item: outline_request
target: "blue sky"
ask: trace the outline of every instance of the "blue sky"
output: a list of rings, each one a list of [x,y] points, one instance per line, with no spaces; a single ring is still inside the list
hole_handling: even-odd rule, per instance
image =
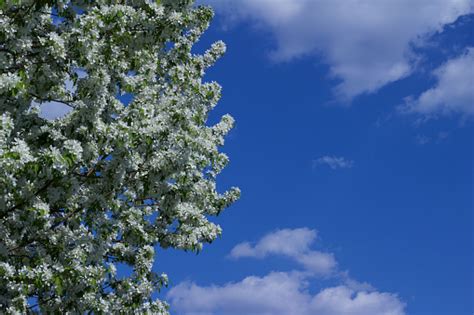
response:
[[[214,123],[225,112],[236,118],[236,127],[230,134],[223,149],[232,161],[218,180],[222,190],[234,185],[241,187],[243,198],[215,220],[224,228],[223,236],[198,255],[171,250],[157,252],[156,270],[168,273],[172,286],[161,294],[170,301],[174,315],[231,315],[243,314],[302,315],[362,314],[467,315],[473,313],[473,216],[473,181],[474,49],[474,3],[470,1],[367,1],[343,1],[227,0],[207,2],[215,6],[218,15],[196,48],[199,52],[220,38],[228,45],[228,52],[209,72],[206,79],[218,81],[223,87],[223,98],[209,120]]]

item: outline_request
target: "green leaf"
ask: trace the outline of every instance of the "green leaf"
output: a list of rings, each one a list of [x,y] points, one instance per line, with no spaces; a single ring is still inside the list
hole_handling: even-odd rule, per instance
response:
[[[75,157],[71,154],[67,153],[62,156],[63,159],[67,164],[70,168],[71,167],[73,166],[75,161]]]
[[[62,295],[64,291],[63,287],[63,283],[61,277],[59,275],[55,275],[54,277],[53,275],[53,282],[55,286],[56,290],[56,292],[59,294],[57,295]]]
[[[7,158],[11,159],[18,160],[20,159],[20,154],[17,152],[8,152],[4,154],[3,153],[2,158],[9,159]]]

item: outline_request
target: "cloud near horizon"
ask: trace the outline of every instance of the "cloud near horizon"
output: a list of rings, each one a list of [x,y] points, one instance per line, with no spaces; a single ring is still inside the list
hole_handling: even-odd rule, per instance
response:
[[[178,315],[318,315],[405,315],[405,305],[395,294],[373,291],[357,291],[345,285],[325,288],[313,295],[307,291],[306,279],[297,274],[281,272],[273,272],[263,277],[250,276],[238,282],[231,282],[221,286],[200,286],[190,282],[184,282],[171,289],[167,296]]]
[[[474,12],[474,3],[469,0],[442,0],[418,1],[402,0],[398,1],[386,0],[375,1],[371,0],[237,0],[203,0],[202,2],[212,5],[218,12],[226,17],[226,21],[248,21],[261,30],[271,34],[276,45],[269,55],[275,62],[284,62],[303,57],[315,57],[329,65],[330,75],[339,82],[334,91],[337,98],[342,101],[349,102],[358,95],[375,92],[387,84],[401,79],[411,74],[415,68],[418,57],[412,50],[412,46],[421,45],[425,39],[445,26],[456,21],[461,16]]]
[[[253,245],[248,242],[238,244],[232,250],[230,256],[234,258],[252,257],[262,259],[270,255],[283,255],[291,258],[303,265],[304,270],[297,270],[286,272],[273,271],[264,276],[250,275],[239,281],[218,285],[201,286],[191,281],[185,281],[172,288],[167,295],[174,312],[179,315],[337,315],[405,315],[405,305],[396,294],[376,291],[373,287],[366,283],[360,283],[349,278],[346,272],[336,272],[336,262],[332,254],[326,254],[310,249],[311,245],[317,240],[317,231],[306,228],[278,230],[267,234]],[[318,277],[312,264],[303,262],[301,257],[307,257],[308,261],[312,261],[319,254],[330,255],[333,262],[329,273],[324,274],[342,283],[321,288],[318,292],[312,293],[310,288],[311,282],[317,279],[323,283],[324,279]],[[320,265],[316,262],[316,270],[320,270]]]

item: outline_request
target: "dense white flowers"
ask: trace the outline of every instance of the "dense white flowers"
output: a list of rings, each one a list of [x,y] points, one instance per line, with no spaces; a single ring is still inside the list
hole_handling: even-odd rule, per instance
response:
[[[225,52],[225,45],[219,41],[202,55],[191,53],[192,47],[206,29],[212,16],[211,9],[194,6],[191,0],[129,1],[11,1],[7,0],[0,2],[0,314],[32,313],[107,314],[121,313],[167,314],[167,304],[150,296],[168,282],[167,276],[152,271],[156,247],[170,247],[197,251],[220,235],[222,228],[208,220],[208,216],[217,215],[239,197],[239,190],[234,188],[222,194],[216,191],[216,177],[229,160],[219,149],[234,120],[226,114],[216,126],[207,126],[207,115],[220,99],[220,85],[202,82],[203,73]],[[52,103],[69,108],[69,112],[58,120],[43,119],[41,106]],[[131,265],[133,273],[127,277],[117,275],[118,263]],[[124,106],[118,97],[129,94],[132,101]]]
[[[13,90],[21,81],[21,79],[17,74],[8,72],[0,74],[0,93],[4,93]]]

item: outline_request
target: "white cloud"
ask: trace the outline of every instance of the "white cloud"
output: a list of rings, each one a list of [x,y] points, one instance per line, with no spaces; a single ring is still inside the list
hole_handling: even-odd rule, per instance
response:
[[[273,272],[264,277],[251,276],[246,278],[239,282],[226,284],[222,286],[216,286],[202,287],[192,283],[183,283],[171,289],[167,296],[174,308],[182,315],[201,314],[229,315],[233,314],[238,315],[244,314],[249,315],[276,315],[280,314],[291,315],[303,315],[303,306],[309,304],[311,299],[308,295],[303,292],[304,288],[304,282],[299,275],[280,272]]]
[[[403,107],[403,111],[419,113],[427,116],[440,114],[445,115],[454,113],[458,113],[466,115],[474,115],[474,48],[472,47],[465,51],[461,56],[449,60],[434,71],[433,74],[437,80],[437,84],[432,88],[424,92],[416,99],[408,98],[406,105]]]
[[[323,156],[313,161],[313,167],[315,167],[321,165],[326,165],[330,167],[331,169],[346,168],[352,168],[354,163],[352,160],[347,160],[347,159],[343,157],[327,156]]]
[[[263,258],[270,254],[280,254],[290,256],[296,256],[303,252],[309,251],[309,247],[317,239],[317,232],[314,230],[306,228],[299,228],[295,229],[282,229],[268,234],[263,237],[253,246],[247,242],[236,245],[231,252],[231,256],[235,258],[246,257],[252,257]]]
[[[338,315],[350,314],[351,315],[393,315],[404,314],[405,305],[400,301],[396,295],[388,293],[361,291],[357,292],[345,286],[340,286],[325,289],[319,293],[313,298],[311,303],[312,309],[311,314]]]
[[[200,286],[192,282],[183,282],[172,288],[167,294],[167,298],[170,302],[174,313],[180,315],[339,315],[404,315],[405,304],[394,294],[376,291],[370,284],[356,281],[350,278],[347,271],[335,273],[336,262],[332,254],[324,254],[309,248],[317,238],[317,231],[306,228],[298,229],[282,229],[266,235],[253,246],[249,243],[242,243],[234,247],[230,255],[235,258],[246,257],[262,258],[272,255],[278,254],[291,257],[305,267],[304,271],[272,272],[264,276],[249,276],[240,281],[227,283],[223,285]],[[325,269],[332,273],[325,274],[331,278],[320,278],[314,270]],[[319,292],[311,292],[311,281],[316,279],[322,282],[317,285]],[[343,283],[338,285],[333,282],[328,287],[324,287],[324,280],[336,280]]]
[[[405,306],[396,295],[374,291],[358,291],[344,285],[326,288],[315,294],[309,292],[307,279],[299,273],[273,272],[263,277],[250,276],[239,282],[230,283],[220,286],[199,286],[194,283],[188,282],[182,283],[171,289],[167,296],[171,303],[172,307],[178,315],[316,315],[403,315]]]
[[[310,247],[317,238],[317,231],[306,228],[300,228],[296,229],[282,229],[266,235],[262,238],[253,246],[247,242],[241,243],[235,246],[229,255],[234,258],[251,257],[263,259],[269,255],[281,255],[289,257],[304,266],[306,270],[314,274],[326,276],[334,272],[337,264],[333,254],[329,253],[324,253],[319,251],[311,250]]]
[[[341,81],[334,91],[341,100],[349,100],[360,94],[374,92],[383,86],[409,75],[414,70],[414,55],[409,46],[415,42],[420,43],[424,37],[442,29],[444,25],[454,22],[459,16],[473,12],[474,6],[472,0],[400,0],[396,1],[390,0],[202,0],[214,6],[218,12],[225,14],[228,20],[247,20],[273,35],[276,46],[271,55],[275,61],[287,61],[304,56],[316,56],[329,65],[331,75]]]
[[[317,251],[309,251],[309,252],[302,254],[297,257],[295,257],[296,261],[303,265],[305,269],[311,272],[315,273],[319,275],[329,275],[334,272],[337,265],[336,261],[333,254],[329,253],[325,253]]]

